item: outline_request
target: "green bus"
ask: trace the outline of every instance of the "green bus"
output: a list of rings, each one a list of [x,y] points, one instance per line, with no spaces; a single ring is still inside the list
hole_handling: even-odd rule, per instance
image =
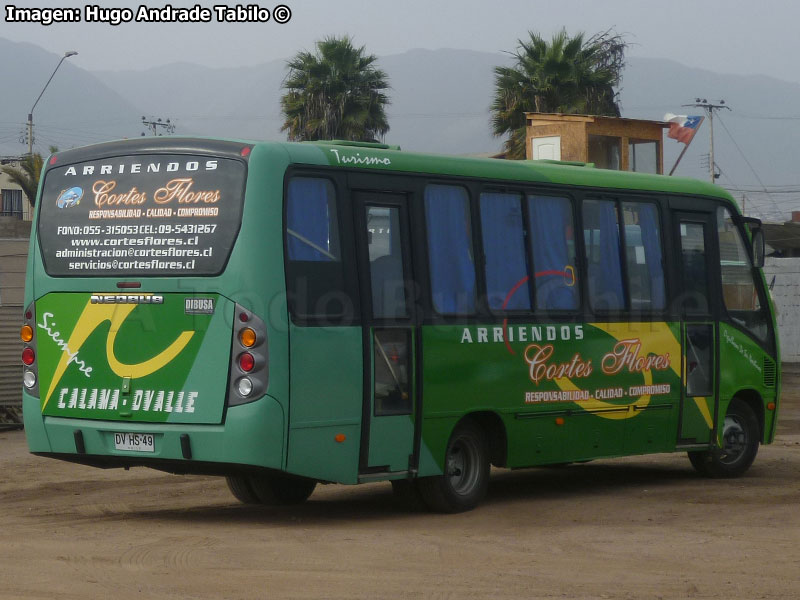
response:
[[[30,450],[35,454],[101,467],[145,466],[170,472],[224,475],[234,496],[245,503],[285,504],[305,501],[319,482],[350,484],[389,480],[397,495],[446,513],[471,509],[486,495],[491,465],[512,469],[640,454],[685,451],[698,472],[714,477],[738,476],[748,470],[760,445],[774,439],[779,391],[779,357],[774,316],[761,271],[763,239],[756,220],[742,217],[731,197],[717,186],[686,179],[603,170],[587,165],[438,156],[404,152],[388,145],[350,142],[276,143],[166,137],[106,143],[59,152],[48,159],[42,175],[29,254],[22,340],[24,422]]]

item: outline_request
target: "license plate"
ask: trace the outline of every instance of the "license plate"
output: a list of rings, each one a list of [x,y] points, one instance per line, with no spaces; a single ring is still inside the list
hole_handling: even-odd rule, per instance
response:
[[[114,441],[116,450],[140,452],[155,452],[154,438],[154,434],[138,433],[114,433]]]

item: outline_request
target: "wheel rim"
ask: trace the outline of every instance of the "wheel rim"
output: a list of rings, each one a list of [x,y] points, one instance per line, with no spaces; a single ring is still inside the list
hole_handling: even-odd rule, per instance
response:
[[[460,495],[467,495],[473,490],[479,477],[477,465],[479,456],[478,448],[470,439],[460,438],[453,442],[447,456],[447,474],[450,485],[453,491]]]
[[[723,446],[720,461],[725,464],[729,465],[735,463],[745,454],[749,442],[747,430],[743,426],[739,418],[735,415],[729,415],[725,417],[723,432]]]

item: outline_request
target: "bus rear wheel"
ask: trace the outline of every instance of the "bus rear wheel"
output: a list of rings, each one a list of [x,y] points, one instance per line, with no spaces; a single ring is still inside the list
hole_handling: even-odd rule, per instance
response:
[[[300,478],[270,473],[249,476],[249,482],[252,489],[261,504],[274,506],[279,505],[291,505],[303,503],[313,493],[317,482],[311,479]]]
[[[709,450],[688,453],[691,464],[700,473],[706,476],[716,478],[731,478],[740,476],[746,472],[753,462],[757,454],[760,440],[760,430],[756,416],[751,407],[745,401],[735,397],[731,402],[725,417],[722,435],[722,448],[713,448]]]
[[[247,504],[282,505],[289,505],[302,503],[311,495],[317,485],[315,480],[291,477],[278,474],[260,474],[258,475],[237,475],[227,476],[226,479],[229,489],[240,502]]]
[[[245,504],[257,504],[260,502],[252,488],[247,477],[239,475],[233,475],[225,477],[229,489],[236,498],[236,499]]]
[[[485,496],[488,486],[490,467],[486,437],[482,429],[474,421],[464,420],[456,427],[448,443],[445,456],[444,474],[440,476],[422,478],[418,479],[418,489],[425,503],[433,510],[449,513],[461,512],[474,508]]]

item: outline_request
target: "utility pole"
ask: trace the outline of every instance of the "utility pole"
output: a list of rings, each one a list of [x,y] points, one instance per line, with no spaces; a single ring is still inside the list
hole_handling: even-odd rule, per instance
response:
[[[175,130],[175,126],[168,117],[163,123],[160,117],[155,120],[148,120],[144,115],[142,118],[142,125],[151,131],[154,136],[159,136],[164,134],[159,132],[159,128],[163,128],[164,132],[171,135]],[[142,136],[146,135],[143,131]]]
[[[710,141],[710,153],[709,157],[711,182],[715,183],[717,177],[715,172],[714,151],[713,120],[714,110],[719,110],[723,109],[731,110],[730,107],[726,106],[724,100],[720,100],[717,105],[707,101],[707,99],[696,98],[695,103],[682,105],[687,107],[690,106],[704,109],[709,119]]]

